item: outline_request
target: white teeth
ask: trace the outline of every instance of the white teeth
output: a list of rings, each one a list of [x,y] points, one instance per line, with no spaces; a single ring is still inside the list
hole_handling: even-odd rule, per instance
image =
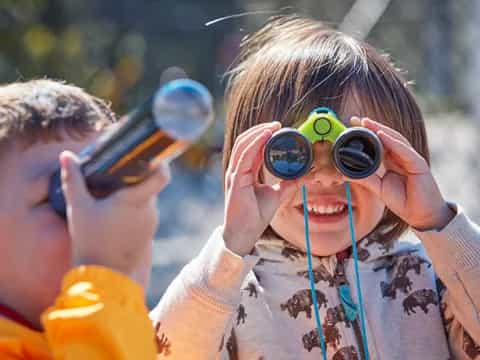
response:
[[[339,213],[343,211],[346,205],[340,204],[337,205],[331,205],[323,206],[313,205],[309,205],[307,206],[308,210],[308,212],[319,215],[327,215]]]

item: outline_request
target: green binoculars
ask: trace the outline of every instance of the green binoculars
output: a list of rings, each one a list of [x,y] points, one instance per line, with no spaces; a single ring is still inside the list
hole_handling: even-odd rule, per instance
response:
[[[339,172],[349,178],[358,179],[367,177],[374,173],[380,165],[382,157],[382,144],[374,132],[362,127],[354,127],[348,128],[339,120],[334,111],[324,106],[313,110],[309,115],[306,121],[297,128],[284,128],[275,133],[265,146],[264,159],[266,168],[276,177],[287,180],[296,179],[306,174],[311,168],[314,159],[312,145],[319,141],[329,141],[332,145],[331,153],[335,166]]]

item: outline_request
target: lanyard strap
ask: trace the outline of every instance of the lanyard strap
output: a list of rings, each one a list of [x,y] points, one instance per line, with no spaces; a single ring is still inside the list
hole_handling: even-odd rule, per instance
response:
[[[352,250],[354,261],[355,276],[358,300],[360,309],[360,314],[361,326],[362,334],[363,346],[365,350],[365,360],[369,360],[369,354],[365,318],[365,314],[359,273],[358,266],[358,254],[356,242],[355,238],[355,234],[353,222],[353,214],[351,198],[350,182],[348,180],[345,185],[347,201],[350,232],[351,236],[352,246]]]
[[[316,293],[314,281],[312,261],[310,245],[308,215],[306,189],[305,185],[302,185],[302,191],[304,214],[305,231],[306,249],[309,278],[313,304],[315,317],[319,339],[320,345],[321,347],[323,360],[327,360],[327,354],[325,340],[324,335],[322,329],[317,298]]]
[[[349,225],[352,244],[352,252],[354,260],[355,276],[360,312],[362,345],[361,351],[364,355],[365,360],[369,360],[369,355],[363,301],[358,266],[358,253],[355,239],[355,235],[353,223],[353,212],[351,204],[351,199],[350,184],[347,180],[345,184],[348,210]],[[306,251],[310,284],[317,328],[323,359],[327,360],[327,354],[324,334],[323,334],[316,295],[313,271],[309,232],[306,187],[302,184],[302,193],[304,213]],[[356,323],[358,311],[357,306],[351,297],[348,283],[338,286],[339,296],[346,315],[354,324],[354,331],[358,334],[358,323]]]

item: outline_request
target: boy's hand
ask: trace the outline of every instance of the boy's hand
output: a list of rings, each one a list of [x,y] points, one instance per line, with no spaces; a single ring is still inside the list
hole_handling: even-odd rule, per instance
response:
[[[286,195],[286,189],[294,187],[294,182],[286,182],[282,181],[278,184],[272,186],[259,183],[259,173],[262,167],[264,146],[274,132],[280,129],[281,124],[277,122],[260,124],[249,129],[243,133],[237,138],[233,147],[228,168],[225,175],[225,195],[224,240],[227,247],[238,255],[244,256],[250,252],[259,238],[271,221],[280,203],[281,197]]]
[[[411,146],[404,136],[387,126],[366,118],[360,119],[354,116],[351,120],[352,125],[365,127],[376,133],[383,145],[385,150],[383,165],[385,173],[381,175],[381,170],[366,179],[350,180],[363,185],[373,192],[383,200],[387,207],[412,227],[421,230],[426,230],[442,228],[453,218],[454,214],[445,201],[425,159]]]
[[[169,173],[167,167],[157,169],[151,176],[139,184],[118,190],[106,198],[100,199],[95,198],[88,192],[78,164],[78,159],[73,153],[65,151],[60,156],[62,180],[62,187],[65,195],[67,207],[68,228],[72,242],[73,265],[90,264],[102,265],[131,276],[133,272],[140,264],[153,238],[157,224],[156,195],[165,187],[169,180]]]

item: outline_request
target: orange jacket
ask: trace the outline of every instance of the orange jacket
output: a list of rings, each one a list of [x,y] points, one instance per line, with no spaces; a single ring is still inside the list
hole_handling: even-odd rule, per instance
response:
[[[17,359],[60,359],[64,360],[75,359],[155,359],[155,350],[154,331],[148,316],[148,311],[145,305],[142,288],[130,279],[109,269],[97,266],[82,266],[74,269],[65,275],[61,292],[53,306],[45,311],[42,317],[44,332],[37,332],[10,320],[0,318],[0,360]]]

